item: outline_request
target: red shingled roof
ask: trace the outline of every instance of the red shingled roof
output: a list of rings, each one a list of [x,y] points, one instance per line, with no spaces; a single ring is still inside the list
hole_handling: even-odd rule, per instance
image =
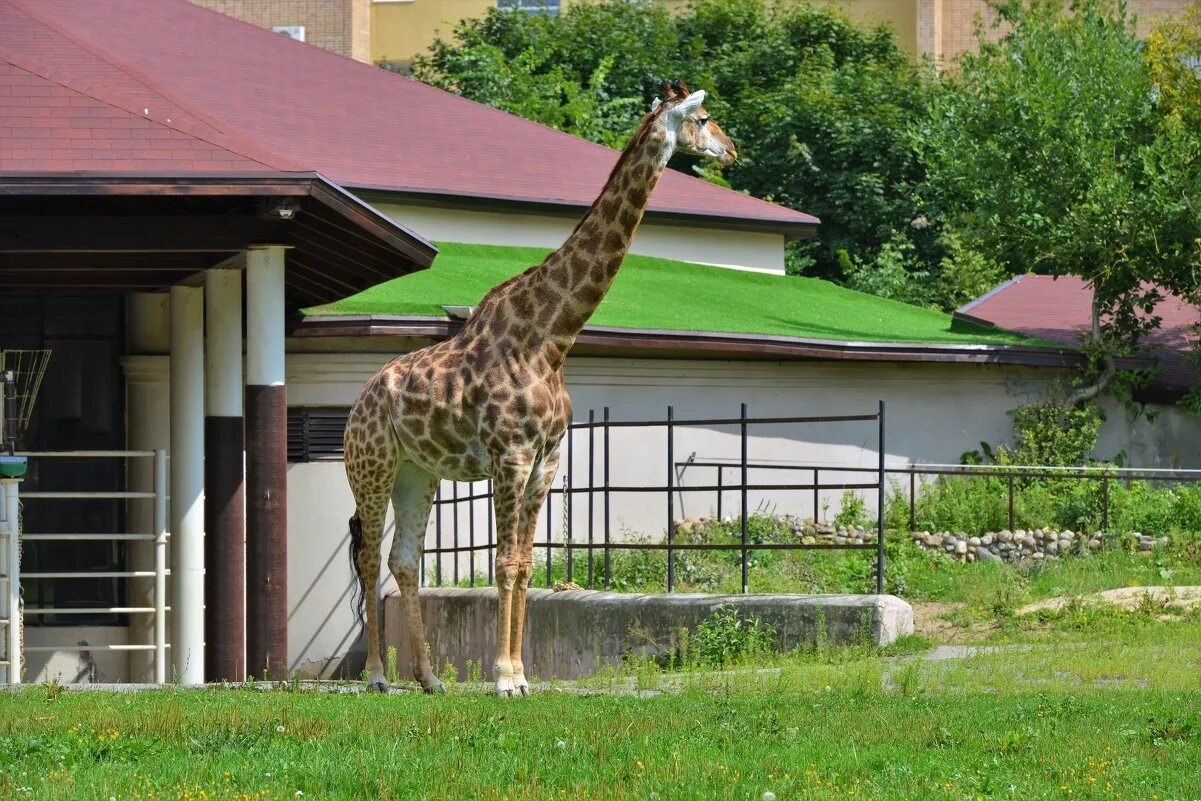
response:
[[[614,151],[396,75],[281,36],[181,0],[0,0],[0,171],[102,171],[205,172],[318,171],[345,186],[403,192],[498,199],[571,206],[590,205],[618,157]],[[656,190],[649,211],[731,219],[767,228],[798,233],[817,222],[816,218],[668,170]]]
[[[1091,324],[1091,290],[1083,280],[1074,276],[1023,275],[1013,279],[955,311],[956,317],[1069,345],[1078,345]],[[1197,340],[1196,328],[1201,321],[1201,313],[1197,308],[1168,293],[1153,312],[1162,319],[1161,326],[1147,337],[1147,345],[1151,346],[1163,367],[1152,388],[1171,393],[1180,393],[1192,387],[1196,373],[1186,354],[1195,347]]]

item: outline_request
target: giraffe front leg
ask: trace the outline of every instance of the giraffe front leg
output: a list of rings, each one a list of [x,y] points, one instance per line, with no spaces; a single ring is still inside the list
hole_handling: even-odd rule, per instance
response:
[[[550,490],[559,465],[559,452],[557,447],[546,455],[532,473],[522,500],[520,529],[521,537],[517,579],[515,585],[512,604],[510,645],[510,659],[513,669],[513,678],[516,694],[529,697],[530,691],[529,684],[525,674],[522,656],[528,585],[532,573],[533,543],[540,513]]]
[[[511,641],[514,599],[523,556],[520,530],[522,501],[529,478],[532,459],[526,457],[505,457],[494,483],[494,501],[497,532],[497,547],[495,569],[498,596],[496,642],[496,658],[494,662],[495,693],[499,697],[511,697],[518,694],[511,655]]]

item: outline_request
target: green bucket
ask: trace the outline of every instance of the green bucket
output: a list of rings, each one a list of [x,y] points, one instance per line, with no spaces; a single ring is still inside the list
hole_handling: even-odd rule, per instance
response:
[[[20,478],[24,476],[27,468],[27,457],[21,456],[14,456],[0,455],[0,478]]]

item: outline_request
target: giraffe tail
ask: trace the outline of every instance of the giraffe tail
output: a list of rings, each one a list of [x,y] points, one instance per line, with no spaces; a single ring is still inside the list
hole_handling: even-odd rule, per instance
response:
[[[357,559],[363,547],[363,539],[362,522],[357,512],[349,520],[349,532],[350,536],[349,551],[349,558],[352,570],[356,579],[352,592],[352,606],[359,624],[364,623],[365,619],[364,609],[365,591],[361,570]]]

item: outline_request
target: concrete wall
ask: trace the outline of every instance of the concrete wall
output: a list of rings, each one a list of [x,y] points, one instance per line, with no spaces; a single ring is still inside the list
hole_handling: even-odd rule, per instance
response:
[[[555,248],[562,244],[573,229],[582,213],[557,216],[499,211],[480,211],[442,208],[412,204],[377,203],[376,208],[401,224],[419,233],[428,240]],[[784,235],[696,227],[647,221],[640,227],[631,249],[633,253],[720,266],[784,274]]]
[[[129,665],[131,652],[100,650],[57,650],[53,651],[30,651],[26,653],[24,682],[29,683],[55,681],[62,683],[122,682],[131,680]],[[25,647],[56,646],[80,646],[86,643],[101,645],[119,645],[129,643],[129,629],[118,626],[25,626],[24,633]]]
[[[555,592],[532,588],[527,596],[527,621],[521,659],[529,677],[571,679],[591,675],[604,665],[618,665],[629,653],[661,658],[678,652],[680,630],[693,631],[722,606],[734,606],[744,618],[758,618],[775,633],[776,647],[783,652],[814,644],[820,638],[834,646],[868,642],[883,647],[913,632],[913,613],[910,605],[891,595],[645,595],[582,591]],[[490,677],[495,651],[497,593],[495,589],[444,589],[422,589],[420,597],[430,656],[437,671],[448,662],[454,664],[461,676],[468,675],[468,659],[482,666],[485,677]],[[385,644],[397,647],[401,680],[410,679],[412,660],[400,597],[392,594],[384,600]]]

